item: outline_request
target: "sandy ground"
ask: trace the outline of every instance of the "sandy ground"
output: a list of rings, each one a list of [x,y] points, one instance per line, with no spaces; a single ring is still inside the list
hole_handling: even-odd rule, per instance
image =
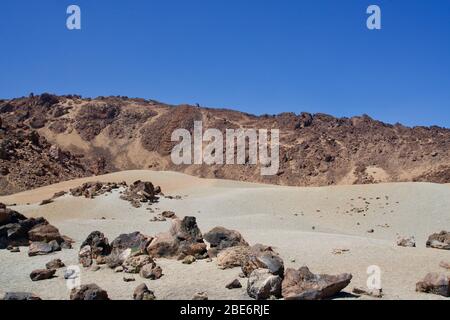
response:
[[[25,247],[18,253],[0,250],[0,294],[9,291],[22,291],[33,292],[46,299],[68,299],[69,293],[62,275],[64,269],[58,271],[56,278],[33,283],[28,276],[32,270],[45,267],[45,263],[54,258],[60,258],[68,265],[76,265],[79,245],[92,230],[103,231],[111,241],[120,234],[136,231],[151,235],[168,230],[170,222],[149,222],[152,217],[165,210],[175,211],[179,218],[188,215],[195,216],[202,231],[206,232],[217,225],[240,231],[249,244],[261,243],[274,246],[284,259],[286,267],[309,266],[312,272],[334,274],[345,272],[352,273],[354,279],[341,298],[358,299],[350,294],[353,287],[365,287],[368,276],[366,272],[369,266],[376,265],[381,268],[383,289],[386,299],[442,299],[434,295],[415,293],[415,284],[429,272],[450,273],[438,266],[441,261],[450,262],[450,252],[425,248],[425,241],[431,233],[450,229],[450,186],[422,183],[409,183],[311,188],[282,187],[221,180],[201,179],[173,172],[128,171],[87,179],[80,179],[0,198],[0,202],[16,205],[14,209],[28,216],[44,216],[64,234],[76,239],[75,250],[67,250],[48,256],[29,258]],[[82,283],[95,283],[107,290],[112,299],[130,299],[136,286],[144,282],[154,291],[158,299],[190,299],[195,292],[206,291],[211,299],[249,299],[245,291],[246,281],[242,278],[243,289],[228,290],[224,286],[239,275],[241,269],[219,270],[215,262],[200,261],[188,266],[176,261],[161,259],[157,263],[163,268],[164,276],[156,281],[145,280],[136,275],[136,282],[124,283],[122,275],[105,268],[95,272],[88,269],[82,270]],[[182,196],[181,200],[163,198],[153,206],[154,214],[144,208],[135,209],[127,202],[119,199],[118,191],[92,200],[65,196],[46,206],[38,206],[40,201],[51,197],[55,192],[75,187],[86,181],[123,181],[132,182],[138,179],[147,180],[161,186],[165,195]],[[418,248],[396,247],[397,234],[415,236]],[[333,249],[348,249],[349,251],[339,255],[333,254]]]

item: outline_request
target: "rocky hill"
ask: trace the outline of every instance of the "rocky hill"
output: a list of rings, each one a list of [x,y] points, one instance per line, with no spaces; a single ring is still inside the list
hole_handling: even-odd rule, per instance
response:
[[[391,125],[374,120],[367,116],[348,118],[336,118],[329,115],[303,113],[298,115],[291,113],[257,116],[230,110],[203,108],[189,105],[173,106],[149,100],[120,97],[99,97],[95,99],[83,98],[79,96],[57,96],[42,93],[42,95],[0,101],[0,194],[7,194],[82,176],[95,175],[114,171],[136,169],[174,170],[202,177],[231,179],[287,185],[314,186],[409,181],[424,181],[442,183],[450,183],[450,129],[435,127],[406,127],[399,124]],[[185,128],[192,132],[195,120],[203,120],[203,128],[231,129],[235,128],[280,129],[280,170],[276,176],[260,176],[260,165],[188,165],[176,166],[171,162],[170,152],[174,144],[170,139],[174,129]]]

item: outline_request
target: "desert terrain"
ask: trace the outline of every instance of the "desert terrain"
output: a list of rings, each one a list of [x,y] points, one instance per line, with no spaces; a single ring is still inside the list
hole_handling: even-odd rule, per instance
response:
[[[73,248],[43,256],[29,257],[25,246],[16,253],[0,249],[0,296],[7,292],[31,292],[44,299],[69,299],[70,291],[63,276],[65,268],[57,270],[55,277],[44,281],[31,282],[29,275],[33,270],[40,269],[52,259],[59,258],[68,266],[78,264],[78,254],[81,244],[92,231],[101,231],[111,241],[121,234],[138,231],[150,236],[170,229],[170,221],[149,221],[163,211],[173,211],[178,217],[195,216],[199,227],[203,234],[217,226],[239,231],[247,243],[270,245],[282,258],[286,268],[298,268],[305,265],[314,273],[334,274],[351,273],[354,278],[336,299],[374,299],[353,294],[352,289],[356,287],[366,288],[367,268],[372,265],[380,266],[384,299],[446,299],[441,296],[415,292],[416,285],[429,271],[450,275],[450,271],[440,267],[442,261],[450,263],[450,251],[426,248],[426,241],[431,234],[450,229],[450,185],[416,182],[314,187],[280,186],[218,179],[205,179],[174,172],[142,170],[133,170],[67,181],[1,197],[0,202],[28,217],[44,217],[61,232],[74,240]],[[209,260],[198,260],[191,264],[185,264],[175,259],[156,258],[156,262],[163,269],[163,276],[157,280],[146,280],[135,274],[133,282],[125,282],[122,274],[103,266],[97,271],[82,267],[81,278],[82,284],[95,283],[107,291],[110,299],[132,299],[135,287],[144,282],[154,293],[157,299],[191,299],[197,292],[206,292],[210,299],[249,299],[246,289],[247,278],[240,278],[241,268],[223,270],[218,267],[216,258]],[[163,194],[157,203],[136,208],[120,198],[120,189],[90,199],[67,194],[46,205],[40,205],[41,201],[51,198],[56,192],[69,190],[89,181],[116,182],[125,181],[129,184],[137,180],[150,181],[162,189]],[[397,246],[396,239],[400,236],[415,236],[417,248]],[[243,287],[231,290],[224,287],[234,279],[238,279]]]

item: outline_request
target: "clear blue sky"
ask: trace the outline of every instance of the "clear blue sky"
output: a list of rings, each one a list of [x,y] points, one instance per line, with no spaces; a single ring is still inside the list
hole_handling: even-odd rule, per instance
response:
[[[375,118],[392,123],[399,122],[409,125],[438,125],[450,127],[450,0],[342,0],[135,0],[131,1],[109,0],[0,0],[0,98],[7,98],[43,92],[80,94],[84,96],[115,95],[150,98],[169,103],[199,103],[204,106],[232,108],[256,114],[305,111],[329,113],[338,116],[351,116],[365,113]],[[382,31],[369,31],[366,27],[366,7],[377,3],[382,9]],[[66,30],[66,9],[69,4],[78,4],[82,11],[82,31]]]

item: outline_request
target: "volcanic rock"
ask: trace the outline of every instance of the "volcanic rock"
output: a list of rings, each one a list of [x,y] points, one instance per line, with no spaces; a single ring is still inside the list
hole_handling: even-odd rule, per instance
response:
[[[153,260],[150,256],[146,255],[138,255],[136,256],[131,256],[126,259],[126,260],[123,264],[124,272],[129,273],[139,273],[141,270],[145,265],[150,265],[153,269],[156,265]]]
[[[49,242],[54,240],[58,242],[58,243],[62,243],[64,241],[62,237],[57,228],[49,224],[40,224],[33,228],[28,232],[29,239],[30,241],[45,242]]]
[[[52,260],[46,264],[46,268],[50,270],[55,269],[55,270],[58,269],[65,267],[65,264],[60,260],[62,259],[56,259]]]
[[[83,285],[79,288],[75,288],[71,290],[70,296],[70,300],[109,300],[109,298],[107,292],[95,284],[89,284],[87,285]]]
[[[234,230],[230,230],[223,227],[215,227],[204,235],[204,239],[209,242],[211,247],[216,253],[226,248],[237,246],[248,246],[248,244],[239,232]]]
[[[383,294],[382,289],[376,289],[368,290],[360,288],[355,288],[351,291],[355,294],[359,295],[363,295],[372,297],[377,298],[382,298],[383,296]]]
[[[155,190],[155,188],[151,182],[144,182],[140,180],[136,181],[128,187],[120,198],[124,200],[129,201],[133,206],[137,208],[141,207],[141,203],[153,203],[158,201],[157,192],[161,190]]]
[[[238,279],[234,279],[233,281],[229,283],[225,286],[227,289],[231,289],[242,288],[242,285]]]
[[[419,292],[429,293],[446,297],[450,297],[450,278],[444,274],[432,273],[428,273],[424,279],[416,284],[416,291]]]
[[[246,246],[238,246],[236,247],[231,247],[224,250],[219,253],[217,257],[217,263],[219,267],[223,269],[227,269],[237,267],[241,267],[249,254],[250,254],[251,248]]]
[[[439,232],[441,233],[436,233],[430,236],[427,241],[426,244],[427,247],[431,248],[447,250],[450,250],[450,232],[444,231]]]
[[[108,240],[104,235],[104,234],[98,231],[93,231],[82,244],[79,254],[79,260],[82,265],[86,267],[89,267],[95,259],[99,256],[106,256],[110,254],[111,250]]]
[[[162,271],[161,267],[157,266],[156,266],[153,264],[147,264],[142,267],[140,271],[140,276],[146,279],[155,280],[156,280],[162,277]]]
[[[264,300],[269,299],[272,295],[278,298],[281,297],[281,292],[282,278],[279,276],[271,274],[267,269],[257,269],[252,272],[249,277],[247,287],[247,292],[249,296],[257,300]]]
[[[55,269],[50,269],[52,270],[46,269],[38,269],[40,270],[35,270],[31,272],[30,277],[32,281],[40,281],[49,279],[53,277],[56,271]]]
[[[256,269],[268,269],[271,274],[278,275],[283,278],[284,270],[284,263],[277,253],[274,252],[271,247],[267,247],[259,245],[257,245],[251,248],[249,254],[245,258],[242,264],[242,270],[245,275],[248,276]]]
[[[41,255],[47,255],[53,252],[54,252],[54,247],[51,245],[45,242],[32,242],[29,247],[28,256],[31,257]]]
[[[333,297],[346,287],[347,287],[352,278],[352,274],[341,274],[336,276],[326,275],[316,275],[310,272],[310,270],[305,266],[298,270],[292,269],[287,269],[284,278],[282,285],[282,295],[287,300],[321,300]]]
[[[192,300],[203,301],[204,301],[208,300],[208,296],[206,292],[200,292],[195,294],[194,294],[192,298]]]
[[[152,300],[156,300],[156,298],[153,291],[149,290],[146,284],[142,284],[137,287],[136,288],[133,294],[133,300],[148,300],[146,301]]]
[[[190,255],[189,255],[185,257],[182,262],[184,264],[189,264],[187,265],[194,263],[196,260],[194,256]]]
[[[416,242],[414,237],[405,237],[399,236],[397,239],[397,245],[403,247],[416,247]]]
[[[191,255],[198,259],[205,258],[207,250],[201,233],[197,225],[195,217],[186,217],[182,220],[178,219],[173,219],[171,228],[169,232],[158,234],[151,242],[147,249],[148,254],[154,257],[177,258],[181,256],[186,256]]]
[[[2,300],[9,301],[31,301],[42,300],[38,296],[32,293],[20,292],[7,292],[4,296]]]

